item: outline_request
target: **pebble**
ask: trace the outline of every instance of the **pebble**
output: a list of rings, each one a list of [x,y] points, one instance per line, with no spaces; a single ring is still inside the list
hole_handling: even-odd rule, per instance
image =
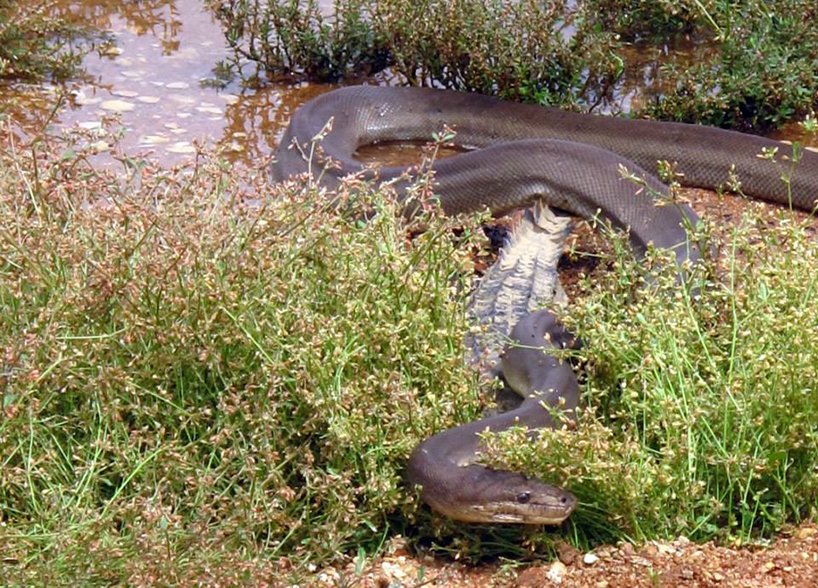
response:
[[[558,559],[566,565],[571,565],[578,559],[580,552],[573,546],[566,542],[561,542],[556,546]]]
[[[550,581],[556,584],[560,584],[562,581],[567,571],[567,566],[560,561],[556,559],[550,566],[546,576]]]
[[[159,102],[160,98],[155,96],[147,95],[141,95],[143,96],[138,96],[136,99],[141,102],[149,104],[154,104]]]
[[[388,577],[393,578],[404,579],[407,575],[405,571],[398,565],[392,563],[388,561],[384,561],[381,566],[384,574]]]
[[[800,539],[806,539],[816,534],[816,528],[812,527],[803,527],[796,530],[795,536]]]
[[[594,552],[588,552],[583,557],[583,563],[588,566],[594,565],[600,559]]]
[[[514,583],[515,588],[542,588],[545,584],[543,580],[544,576],[548,577],[549,571],[543,572],[545,566],[534,566],[523,569],[519,572]],[[560,582],[553,582],[558,584]]]
[[[90,149],[95,153],[99,153],[106,152],[111,148],[108,142],[104,140],[99,140],[89,145]]]
[[[595,552],[601,559],[610,559],[614,551],[613,547],[604,545],[597,548]]]

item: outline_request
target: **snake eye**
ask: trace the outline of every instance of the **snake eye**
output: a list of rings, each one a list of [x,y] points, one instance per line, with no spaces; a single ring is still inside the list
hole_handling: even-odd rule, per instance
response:
[[[517,495],[516,499],[518,503],[525,504],[529,502],[531,497],[529,492],[522,492]]]

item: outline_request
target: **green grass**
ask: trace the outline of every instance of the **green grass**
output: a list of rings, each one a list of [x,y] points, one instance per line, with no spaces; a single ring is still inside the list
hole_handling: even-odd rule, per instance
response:
[[[195,167],[169,172],[143,165],[130,180],[90,169],[79,146],[67,149],[39,144],[0,153],[0,332],[3,357],[0,426],[0,578],[25,585],[174,583],[192,578],[231,584],[301,570],[306,563],[328,563],[360,548],[373,551],[395,531],[391,520],[411,520],[419,507],[413,492],[404,488],[402,471],[411,448],[431,432],[476,417],[479,408],[474,375],[463,362],[465,284],[471,275],[467,234],[451,238],[452,221],[422,218],[425,231],[408,240],[413,225],[404,222],[384,195],[351,189],[342,211],[330,208],[326,195],[298,188],[270,190],[263,173],[246,176],[215,160],[200,159]],[[375,210],[378,214],[365,223],[359,219]]]
[[[78,26],[49,15],[50,3],[46,0],[38,0],[23,3],[10,0],[0,0],[0,78],[39,80],[46,78],[63,79],[76,74],[82,54],[88,49],[80,50],[75,43],[81,36]]]
[[[681,288],[671,261],[648,260],[646,269],[625,255],[615,260],[613,270],[586,284],[586,296],[569,310],[565,319],[587,344],[579,355],[586,378],[583,412],[576,430],[546,431],[538,442],[529,445],[518,430],[494,441],[493,453],[532,474],[557,480],[576,492],[582,503],[571,521],[571,533],[584,545],[600,538],[637,540],[684,535],[699,541],[712,539],[744,542],[770,536],[784,525],[815,517],[818,501],[818,316],[813,310],[818,302],[818,282],[814,270],[818,261],[818,248],[809,222],[795,222],[783,216],[774,227],[750,211],[729,236],[717,242],[724,258],[721,264],[703,264]]]
[[[591,0],[549,2],[486,0],[445,1],[441,0],[344,0],[335,4],[333,14],[323,14],[314,0],[236,0],[229,3],[210,1],[224,28],[228,42],[242,58],[255,61],[270,75],[324,80],[357,79],[388,68],[387,80],[414,85],[424,85],[498,95],[504,98],[592,110],[614,97],[614,108],[627,67],[655,68],[662,87],[641,100],[641,110],[631,115],[764,131],[804,117],[818,106],[818,80],[814,65],[818,60],[818,14],[813,0],[749,1],[738,3],[732,0]],[[697,62],[691,65],[689,55],[672,53],[657,62],[632,64],[628,56],[641,51],[662,53],[679,42],[699,47]]]
[[[114,174],[93,169],[82,136],[66,142],[42,138],[23,146],[5,139],[0,153],[0,382],[0,580],[11,585],[256,584],[269,578],[303,580],[313,568],[377,554],[394,535],[464,559],[549,557],[557,540],[567,539],[583,547],[600,541],[639,540],[684,534],[698,540],[743,541],[770,536],[784,525],[815,517],[818,464],[818,318],[814,312],[818,248],[808,227],[784,217],[773,227],[751,214],[721,243],[722,261],[702,264],[680,288],[673,267],[658,253],[644,265],[635,264],[620,240],[608,272],[597,273],[565,319],[583,339],[584,409],[577,430],[548,432],[534,444],[514,432],[488,457],[566,485],[583,503],[564,528],[547,530],[450,524],[431,517],[402,479],[411,448],[432,432],[477,418],[482,408],[474,373],[463,363],[464,308],[473,272],[468,253],[476,244],[474,219],[442,220],[435,210],[411,222],[402,220],[389,195],[352,183],[341,192],[340,207],[332,207],[333,195],[299,185],[270,188],[263,168],[246,172],[203,153],[193,165],[168,171],[118,155],[124,166]]]

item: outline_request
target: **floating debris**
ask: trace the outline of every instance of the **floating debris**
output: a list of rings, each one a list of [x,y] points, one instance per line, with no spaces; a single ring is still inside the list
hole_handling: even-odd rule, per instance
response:
[[[146,135],[140,138],[140,144],[145,145],[155,145],[167,143],[171,140],[166,136],[155,134],[151,135]]]
[[[120,113],[133,111],[135,107],[133,103],[122,100],[106,100],[101,103],[100,106],[103,110]]]
[[[167,147],[166,150],[171,153],[182,154],[191,154],[196,152],[196,149],[193,145],[186,141],[177,142]]]
[[[101,102],[101,98],[97,96],[89,96],[82,90],[77,90],[72,93],[73,94],[74,102],[78,105],[84,106],[87,105],[92,105]]]
[[[222,109],[216,106],[210,105],[202,105],[194,108],[199,112],[210,114],[222,115],[223,113]]]
[[[189,96],[181,94],[174,93],[168,95],[167,99],[179,104],[192,105],[197,101],[195,99]]]
[[[100,54],[104,56],[115,57],[120,55],[123,53],[123,49],[114,45],[109,44],[101,47],[100,50]]]

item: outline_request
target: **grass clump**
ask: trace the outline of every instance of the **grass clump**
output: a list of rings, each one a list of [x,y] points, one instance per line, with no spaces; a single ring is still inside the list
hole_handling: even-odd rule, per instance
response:
[[[553,103],[570,103],[617,79],[622,63],[610,52],[615,37],[594,26],[580,9],[568,9],[568,2],[504,2],[500,0],[469,0],[464,2],[391,0],[345,0],[335,4],[333,14],[323,14],[314,0],[233,0],[211,2],[224,27],[228,42],[240,55],[260,63],[269,73],[305,76],[324,81],[359,77],[388,68],[402,82],[497,94],[511,98]]]
[[[677,70],[672,63],[667,66],[664,77],[672,81],[663,95],[645,108],[643,114],[668,120],[700,123],[743,130],[754,129],[764,132],[811,112],[818,104],[818,75],[814,67],[818,59],[818,9],[814,3],[801,0],[785,0],[771,5],[766,2],[750,2],[739,8],[734,3],[714,2],[704,29],[714,40],[716,51],[710,59]]]
[[[818,248],[807,225],[784,220],[773,228],[750,213],[721,245],[725,260],[718,270],[703,265],[684,288],[678,286],[672,261],[650,270],[647,288],[644,268],[625,258],[617,260],[615,270],[588,286],[587,297],[572,308],[566,320],[580,335],[586,346],[580,355],[587,375],[584,397],[586,406],[575,430],[545,431],[537,442],[527,445],[521,432],[512,432],[495,447],[506,447],[514,465],[536,475],[560,481],[576,492],[582,503],[572,520],[573,530],[582,541],[688,536],[694,539],[746,540],[769,536],[784,525],[815,516],[818,503],[818,316],[812,311],[818,301],[818,286],[813,269],[818,261]]]
[[[214,160],[199,158],[195,167],[166,171],[130,161],[131,175],[119,179],[87,166],[83,148],[60,149],[39,144],[0,151],[0,333],[3,355],[0,431],[0,548],[5,576],[11,583],[50,585],[71,579],[85,585],[104,584],[249,583],[335,560],[352,549],[374,550],[390,532],[388,517],[400,511],[411,517],[417,502],[402,485],[402,470],[411,448],[432,432],[477,416],[474,374],[464,365],[462,346],[465,325],[461,279],[472,274],[464,249],[450,237],[451,221],[422,217],[426,231],[409,241],[406,224],[383,194],[348,188],[342,209],[328,207],[328,195],[296,186],[271,191],[263,175],[249,176]]]
[[[637,115],[763,132],[809,113],[818,103],[818,82],[814,65],[818,60],[818,29],[814,2],[803,0],[733,2],[729,0],[590,0],[553,2],[484,0],[445,1],[439,0],[343,0],[335,3],[332,13],[323,13],[315,0],[210,0],[225,29],[228,42],[240,55],[261,64],[268,73],[322,80],[356,79],[388,68],[390,82],[439,87],[497,95],[511,99],[592,109],[608,100],[616,103],[629,55],[627,43],[639,43],[638,48],[661,49],[683,38],[708,47],[692,67],[689,58],[671,55],[662,59],[661,90],[644,101]]]
[[[17,2],[13,0],[0,0],[0,78],[31,79],[37,80],[49,77],[64,79],[76,72],[81,56],[70,44],[71,39],[76,36],[76,28],[59,19],[48,16],[49,3],[44,1],[26,2]]]

